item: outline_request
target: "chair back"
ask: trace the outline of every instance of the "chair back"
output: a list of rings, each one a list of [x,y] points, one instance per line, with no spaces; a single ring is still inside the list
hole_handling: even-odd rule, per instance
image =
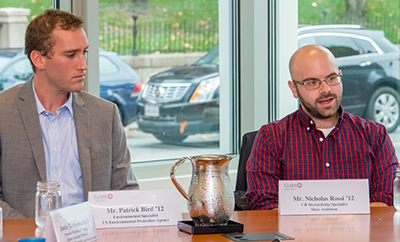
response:
[[[235,210],[247,210],[248,208],[246,204],[247,199],[245,193],[247,189],[246,172],[246,165],[252,149],[252,147],[257,131],[253,131],[244,134],[242,138],[242,145],[240,149],[240,154],[237,175],[235,193]]]

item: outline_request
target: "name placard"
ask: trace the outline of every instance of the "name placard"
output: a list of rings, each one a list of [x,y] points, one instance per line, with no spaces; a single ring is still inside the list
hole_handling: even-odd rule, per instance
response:
[[[370,214],[369,191],[368,179],[343,179],[341,180],[335,179],[333,180],[279,180],[279,213],[282,215],[298,215],[302,214],[306,215],[315,214]]]
[[[182,219],[181,202],[180,195],[177,190],[169,189],[171,190],[143,190],[113,191],[91,192],[90,191],[88,199],[91,205],[96,227],[97,228],[110,228],[127,227],[150,226],[177,225],[177,222]]]
[[[51,242],[55,241],[60,242],[86,242],[95,241],[98,239],[90,205],[89,202],[84,202],[82,203],[59,209],[50,211],[47,217],[42,237],[46,239],[47,242]]]

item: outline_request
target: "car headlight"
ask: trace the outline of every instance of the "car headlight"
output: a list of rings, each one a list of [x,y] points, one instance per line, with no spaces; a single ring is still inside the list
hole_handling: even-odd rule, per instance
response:
[[[210,101],[214,95],[215,90],[219,87],[220,81],[219,76],[216,77],[201,81],[200,83],[192,95],[190,99],[190,103],[198,103],[208,101]]]

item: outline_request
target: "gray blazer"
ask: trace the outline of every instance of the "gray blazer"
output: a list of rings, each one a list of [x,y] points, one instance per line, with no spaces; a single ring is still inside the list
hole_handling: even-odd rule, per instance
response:
[[[3,219],[15,218],[34,217],[36,183],[40,180],[46,180],[46,164],[40,124],[32,86],[32,79],[26,83],[7,90],[0,93],[0,205],[3,210]],[[85,201],[88,197],[88,191],[131,189],[140,189],[130,166],[130,154],[127,147],[125,133],[120,121],[116,105],[82,91],[73,93],[73,108],[82,178]]]

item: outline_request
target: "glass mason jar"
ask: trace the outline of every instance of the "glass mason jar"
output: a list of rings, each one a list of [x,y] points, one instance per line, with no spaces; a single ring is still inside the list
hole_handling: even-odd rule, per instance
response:
[[[36,225],[40,227],[44,227],[46,221],[46,217],[49,211],[56,209],[61,208],[62,205],[61,200],[61,194],[59,181],[51,180],[45,181],[37,181],[37,188],[35,200],[35,219]]]
[[[400,167],[396,169],[396,174],[395,178],[393,182],[393,204],[397,211],[400,211]]]

